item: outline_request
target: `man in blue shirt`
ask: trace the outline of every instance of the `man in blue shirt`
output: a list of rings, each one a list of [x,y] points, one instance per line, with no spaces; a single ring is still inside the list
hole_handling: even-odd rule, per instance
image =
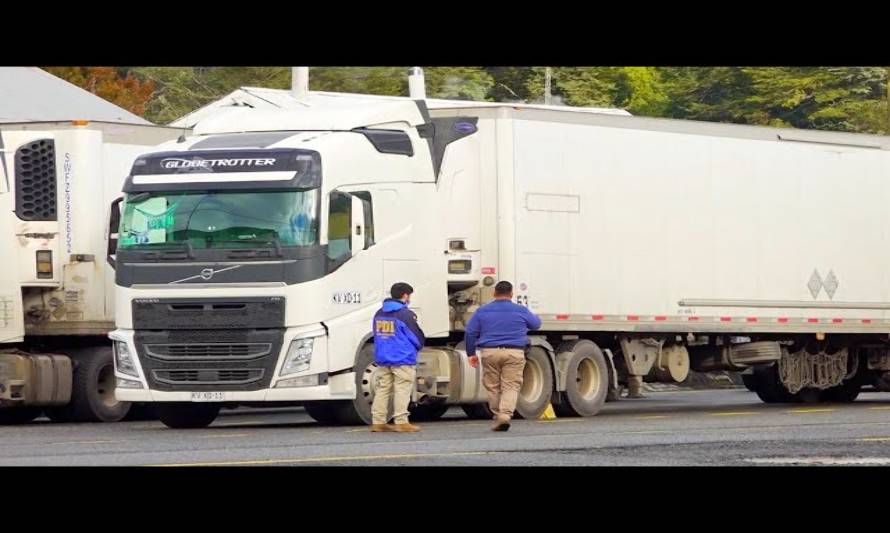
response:
[[[372,422],[371,431],[376,432],[382,431],[413,432],[420,431],[419,427],[409,423],[408,416],[408,407],[415,382],[417,355],[424,345],[425,335],[417,323],[417,317],[408,307],[413,289],[409,284],[400,282],[393,285],[390,292],[391,297],[385,300],[380,310],[375,314],[372,324],[372,330],[374,334],[375,360],[378,366],[377,375],[377,385],[372,405]],[[391,425],[387,424],[390,399],[392,399],[395,424]]]
[[[495,284],[495,299],[479,308],[467,324],[465,333],[466,349],[471,367],[478,368],[477,350],[481,352],[483,369],[483,384],[488,393],[490,408],[495,415],[492,431],[507,431],[517,403],[519,391],[521,387],[525,362],[525,351],[529,343],[527,335],[529,330],[535,330],[541,328],[541,320],[527,308],[512,302],[513,292],[513,285],[505,280]]]

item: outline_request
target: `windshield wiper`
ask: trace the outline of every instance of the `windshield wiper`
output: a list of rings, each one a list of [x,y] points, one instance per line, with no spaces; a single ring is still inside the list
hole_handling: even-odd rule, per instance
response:
[[[262,244],[271,245],[274,249],[277,256],[282,257],[284,256],[282,246],[279,237],[274,237],[268,240],[238,239],[211,239],[208,243],[241,243]],[[241,249],[233,249],[229,251],[229,255],[235,254],[240,256],[239,252],[246,254],[249,252],[255,252],[258,250],[254,248],[245,248]]]
[[[185,258],[191,259],[195,259],[194,249],[190,241],[182,241],[184,242],[163,243],[164,248],[158,248],[146,250],[142,250],[143,258],[148,258],[157,257],[161,254],[182,253],[180,250],[184,249],[186,255]],[[174,259],[179,257],[171,257],[167,255],[161,258]]]

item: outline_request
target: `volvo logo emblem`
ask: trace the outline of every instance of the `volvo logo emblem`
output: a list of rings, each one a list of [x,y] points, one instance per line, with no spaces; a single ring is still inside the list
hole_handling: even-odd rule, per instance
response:
[[[169,284],[177,284],[200,279],[205,281],[209,281],[217,274],[218,274],[240,268],[241,264],[218,269],[210,268],[205,268],[200,271],[199,274],[178,280],[169,282]]]
[[[213,276],[215,271],[211,268],[207,268],[202,270],[200,274],[201,278],[205,280],[210,280]]]

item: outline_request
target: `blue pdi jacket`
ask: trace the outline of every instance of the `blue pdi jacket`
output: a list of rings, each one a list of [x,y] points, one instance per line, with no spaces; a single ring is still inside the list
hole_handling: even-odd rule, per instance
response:
[[[386,299],[382,307],[375,315],[372,322],[372,330],[374,334],[375,354],[375,360],[377,364],[386,366],[415,365],[417,361],[417,353],[423,347],[425,340],[425,335],[417,323],[416,316],[403,302],[393,299]]]

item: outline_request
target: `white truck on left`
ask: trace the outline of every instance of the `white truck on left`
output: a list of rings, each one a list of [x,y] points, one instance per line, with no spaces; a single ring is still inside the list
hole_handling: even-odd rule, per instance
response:
[[[53,421],[119,421],[129,414],[132,405],[116,401],[112,349],[106,334],[114,328],[114,278],[107,252],[116,248],[113,233],[109,239],[108,227],[117,228],[117,205],[113,203],[136,157],[151,147],[189,132],[180,128],[77,120],[73,121],[4,123],[0,127],[0,425],[30,422],[44,413]]]

